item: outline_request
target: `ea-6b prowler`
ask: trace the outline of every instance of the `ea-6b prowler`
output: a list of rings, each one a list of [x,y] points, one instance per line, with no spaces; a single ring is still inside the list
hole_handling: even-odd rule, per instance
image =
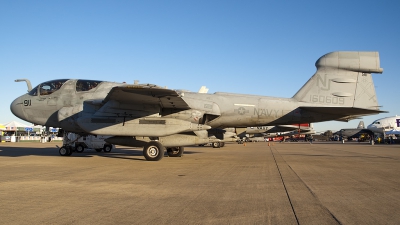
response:
[[[216,93],[212,94],[178,91],[147,84],[130,84],[78,79],[59,79],[42,83],[32,89],[28,86],[29,92],[15,99],[11,104],[11,110],[17,117],[30,122],[50,127],[60,127],[66,131],[80,134],[105,135],[113,136],[105,140],[109,143],[143,148],[144,157],[151,161],[157,161],[163,158],[166,149],[169,156],[181,156],[184,146],[209,143],[216,140],[224,141],[224,133],[219,129],[228,127],[243,128],[257,126],[309,123],[333,120],[347,121],[361,116],[380,113],[371,73],[382,73],[378,52],[332,52],[321,57],[316,63],[317,71],[299,91],[291,98],[283,98],[227,93]],[[63,146],[60,150],[60,155],[69,155],[73,152]]]

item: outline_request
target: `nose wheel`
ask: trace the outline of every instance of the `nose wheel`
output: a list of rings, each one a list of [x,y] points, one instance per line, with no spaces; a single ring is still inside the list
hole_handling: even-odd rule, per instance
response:
[[[60,149],[59,147],[59,154],[62,156],[69,156],[71,155],[73,151],[71,147],[69,146],[64,145],[64,147],[63,145]]]

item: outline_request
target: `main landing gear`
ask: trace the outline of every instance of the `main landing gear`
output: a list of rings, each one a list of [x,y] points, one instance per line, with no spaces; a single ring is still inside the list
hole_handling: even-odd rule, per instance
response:
[[[213,148],[217,148],[224,147],[225,143],[226,142],[213,142],[212,145]]]
[[[171,147],[165,148],[162,144],[157,141],[150,141],[144,146],[143,150],[143,154],[147,161],[157,161],[161,160],[164,156],[165,151],[167,151],[168,156],[171,157],[182,157],[184,151],[184,147]]]
[[[143,154],[147,161],[157,161],[161,160],[164,156],[165,148],[162,144],[156,141],[150,141],[144,146],[143,150]]]

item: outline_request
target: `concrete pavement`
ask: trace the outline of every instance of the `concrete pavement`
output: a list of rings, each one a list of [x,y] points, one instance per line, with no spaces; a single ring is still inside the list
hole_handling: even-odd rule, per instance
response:
[[[226,144],[224,148],[216,149],[209,147],[186,147],[184,157],[180,158],[165,158],[157,162],[149,162],[144,160],[141,149],[119,146],[110,153],[100,153],[90,150],[67,157],[59,156],[54,143],[0,143],[0,224],[204,224],[400,224],[400,145],[369,145],[365,143],[348,143],[344,144],[331,142],[297,143],[275,143],[269,147],[266,143]]]

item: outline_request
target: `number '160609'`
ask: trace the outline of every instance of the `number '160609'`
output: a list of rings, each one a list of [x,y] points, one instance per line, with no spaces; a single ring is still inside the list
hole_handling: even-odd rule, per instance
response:
[[[319,95],[310,95],[310,101],[313,102],[318,103],[335,104],[343,105],[344,103],[344,98],[338,97],[327,96]]]

